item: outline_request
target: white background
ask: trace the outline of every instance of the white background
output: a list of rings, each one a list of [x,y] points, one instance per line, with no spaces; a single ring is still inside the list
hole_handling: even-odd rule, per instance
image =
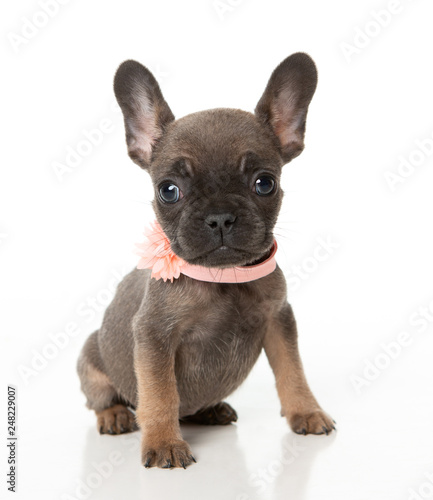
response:
[[[2,131],[0,196],[1,404],[1,498],[38,499],[196,498],[245,500],[270,498],[367,500],[433,498],[433,461],[432,322],[419,320],[423,308],[433,300],[432,151],[420,152],[418,142],[433,137],[432,90],[433,5],[428,0],[374,1],[297,1],[222,0],[219,13],[212,0],[93,2],[69,1],[45,22],[40,2],[24,0],[1,6],[1,98]],[[165,97],[177,117],[212,107],[238,107],[252,112],[275,65],[296,50],[310,53],[319,68],[319,86],[310,108],[304,154],[284,168],[285,201],[276,232],[280,247],[277,259],[291,284],[290,297],[299,325],[301,353],[310,384],[321,404],[338,422],[338,433],[328,437],[295,437],[281,417],[272,372],[263,356],[243,386],[228,399],[240,414],[237,424],[224,428],[183,427],[183,432],[199,462],[186,470],[145,470],[140,464],[137,433],[128,438],[97,435],[94,414],[85,408],[74,365],[85,338],[99,326],[111,286],[137,262],[132,250],[152,216],[150,178],[127,158],[121,115],[113,104],[112,78],[119,63],[133,57],[150,68],[159,80]],[[18,492],[14,497],[6,490],[6,384],[15,384],[18,394]],[[76,149],[84,134],[108,121],[109,130],[74,169],[59,176],[53,169],[55,162],[65,164],[68,148]],[[401,156],[417,164],[412,170],[407,166],[393,192],[384,175],[398,172]],[[337,247],[322,262],[313,261],[320,238],[332,240]],[[30,39],[17,41],[35,15],[40,25]],[[368,370],[369,381],[356,389],[353,377],[364,377],[367,364],[378,362],[381,368]],[[341,44],[351,44],[358,52],[346,57]],[[394,343],[395,359],[384,353],[384,344]],[[374,12],[395,10],[399,12],[381,14],[382,28],[374,19]],[[293,266],[299,265],[304,277],[295,283]],[[53,333],[64,345],[53,350]],[[395,343],[403,337],[408,341],[397,350]],[[366,37],[357,30],[376,35]]]

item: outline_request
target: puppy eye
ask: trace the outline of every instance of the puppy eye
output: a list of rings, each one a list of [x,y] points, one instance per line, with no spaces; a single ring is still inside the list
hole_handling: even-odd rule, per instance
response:
[[[159,193],[160,197],[163,202],[172,204],[177,202],[181,198],[181,193],[179,187],[174,184],[170,182],[166,182],[161,185],[159,189]]]
[[[267,175],[264,175],[260,177],[255,181],[255,190],[257,194],[261,196],[265,196],[269,195],[273,193],[275,189],[275,181],[271,176]]]

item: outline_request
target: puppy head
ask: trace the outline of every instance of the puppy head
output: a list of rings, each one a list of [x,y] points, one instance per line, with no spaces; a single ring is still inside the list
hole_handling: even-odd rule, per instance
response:
[[[273,230],[281,204],[283,194],[280,184],[281,167],[303,151],[307,110],[317,85],[317,73],[314,63],[307,54],[297,53],[287,58],[275,69],[253,114],[235,109],[217,109],[193,113],[176,121],[154,77],[145,67],[134,61],[126,61],[119,68],[114,79],[114,91],[124,116],[128,153],[132,160],[150,173],[155,190],[154,208],[158,221],[169,239],[174,252],[189,263],[210,267],[229,267],[250,264],[265,258],[273,243]]]

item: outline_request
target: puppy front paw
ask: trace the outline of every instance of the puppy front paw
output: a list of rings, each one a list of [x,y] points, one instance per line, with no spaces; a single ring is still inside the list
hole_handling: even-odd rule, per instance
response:
[[[178,441],[156,445],[150,445],[144,444],[142,447],[142,463],[144,467],[149,468],[154,466],[162,468],[166,468],[183,467],[184,469],[196,461],[187,442],[181,440]]]
[[[325,434],[327,435],[336,429],[335,426],[335,421],[321,409],[299,414],[293,414],[289,419],[289,424],[293,431],[298,434],[313,434],[318,435]]]

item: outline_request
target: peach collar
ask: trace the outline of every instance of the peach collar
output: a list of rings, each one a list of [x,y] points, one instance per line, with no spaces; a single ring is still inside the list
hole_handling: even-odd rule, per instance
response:
[[[242,283],[254,281],[271,274],[276,268],[276,261],[275,256],[277,249],[277,243],[275,240],[269,256],[266,260],[258,264],[249,266],[242,266],[230,268],[209,268],[188,263],[176,255],[171,249],[169,241],[158,222],[156,221],[150,224],[150,228],[146,228],[144,233],[146,238],[146,242],[136,244],[137,249],[136,253],[141,257],[137,265],[137,269],[152,269],[151,277],[157,279],[163,279],[163,281],[177,279],[181,274],[200,281],[220,283]]]

